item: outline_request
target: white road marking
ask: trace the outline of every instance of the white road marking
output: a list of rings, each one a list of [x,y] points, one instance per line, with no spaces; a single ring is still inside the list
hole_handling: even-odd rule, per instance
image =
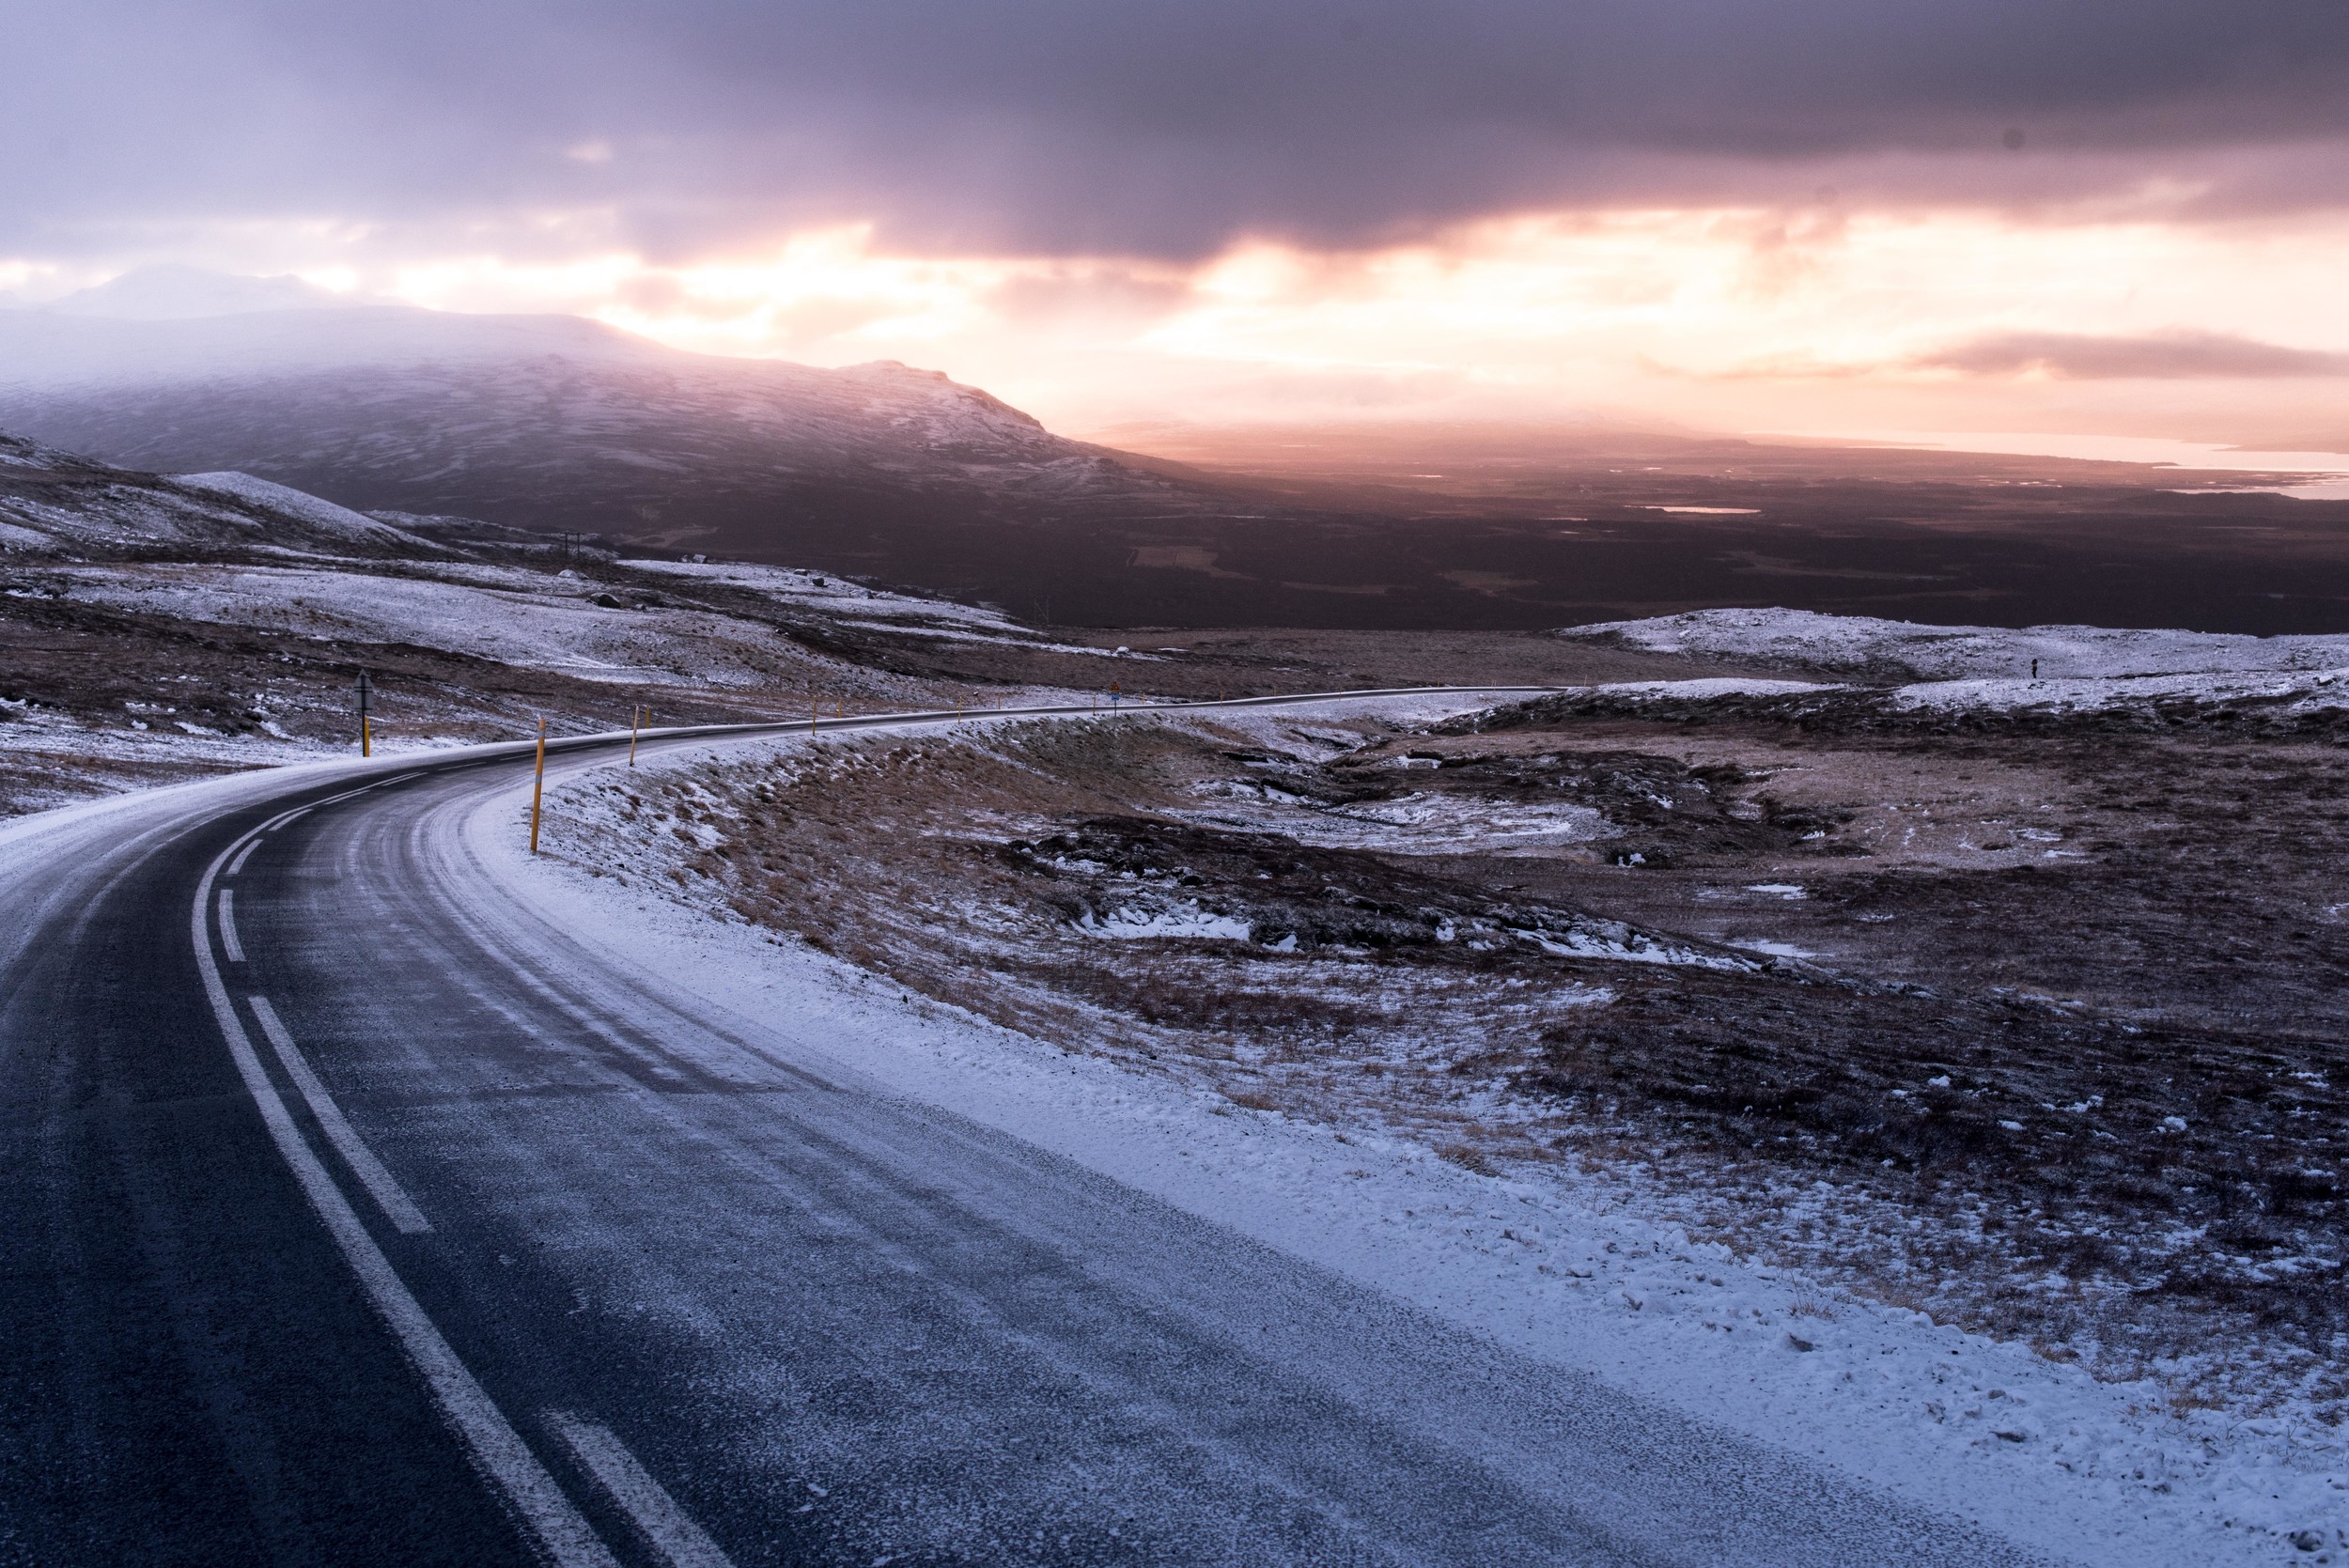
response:
[[[218,895],[217,917],[223,947],[229,961],[241,963],[245,962],[245,955],[241,945],[234,922],[232,905],[234,890],[223,889]]]
[[[224,877],[234,877],[239,873],[246,861],[258,846],[258,840],[256,838],[247,843],[226,868]]]
[[[261,834],[283,827],[315,808],[360,792],[355,790],[273,817],[219,854],[201,877],[192,903],[190,931],[201,981],[237,1070],[279,1152],[372,1303],[398,1342],[477,1467],[521,1516],[556,1568],[620,1568],[620,1564],[457,1354],[397,1273],[301,1131],[270,1079],[233,1005],[212,954],[205,908],[226,863]],[[551,1416],[561,1436],[670,1562],[689,1568],[732,1568],[727,1559],[606,1429]],[[220,908],[223,947],[232,961],[243,961],[229,921],[229,890],[222,889]],[[717,732],[780,725],[710,726]],[[892,721],[870,719],[848,722],[861,728]]]
[[[202,877],[194,900],[191,929],[200,977],[237,1068],[277,1148],[370,1299],[425,1380],[436,1403],[485,1477],[506,1497],[558,1568],[620,1568],[614,1557],[447,1343],[393,1268],[301,1133],[270,1079],[232,1004],[212,955],[205,922],[205,904],[229,851],[224,850]]]
[[[399,1231],[409,1234],[424,1233],[432,1227],[348,1122],[298,1048],[265,997],[252,994],[246,1000],[280,1060],[319,1123],[324,1134]]]
[[[334,803],[370,790],[425,776],[428,770],[420,769],[392,778],[359,786],[283,814],[264,823],[253,831],[259,833],[273,831],[290,823],[317,807]],[[234,875],[236,867],[232,866],[226,875]]]
[[[728,1558],[609,1429],[562,1411],[545,1411],[543,1420],[560,1436],[585,1467],[626,1512],[646,1539],[672,1568],[733,1568]]]

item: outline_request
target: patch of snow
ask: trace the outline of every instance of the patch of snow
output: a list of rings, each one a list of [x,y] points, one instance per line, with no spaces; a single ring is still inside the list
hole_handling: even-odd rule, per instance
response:
[[[2349,669],[2327,668],[2288,672],[2230,671],[2098,677],[2025,679],[1991,678],[1937,681],[1902,686],[1892,693],[1893,702],[1901,707],[1954,710],[2043,707],[2059,710],[2089,711],[2163,699],[2211,702],[2248,698],[2295,700],[2310,707],[2349,706]]]
[[[1757,966],[1726,955],[1708,953],[1649,938],[1645,934],[1628,930],[1620,935],[1577,929],[1559,931],[1510,927],[1507,932],[1554,956],[1565,956],[1727,970],[1751,970]]]
[[[1651,651],[1796,663],[1820,669],[1861,673],[1898,667],[1924,680],[2031,678],[2034,660],[2042,679],[2140,677],[2158,675],[2335,671],[2349,667],[2349,635],[2291,635],[2275,637],[2071,626],[2040,626],[2018,629],[1967,626],[1940,626],[1781,609],[1719,609],[1655,618],[1579,626],[1560,630],[1559,636],[1616,641]]]
[[[1595,809],[1572,803],[1506,803],[1461,794],[1418,793],[1380,801],[1329,806],[1266,782],[1215,781],[1200,787],[1201,795],[1232,804],[1220,811],[1175,814],[1221,825],[1283,834],[1304,844],[1325,847],[1366,847],[1399,853],[1439,854],[1478,849],[1505,854],[1613,836],[1621,831]]]
[[[328,534],[358,541],[391,543],[439,554],[439,549],[424,539],[314,495],[235,470],[172,475],[174,482],[191,489],[250,502],[298,519]]]
[[[1815,953],[1783,941],[1757,939],[1740,939],[1733,941],[1728,945],[1771,956],[1798,960],[1806,960],[1816,956]]]
[[[1809,681],[1743,677],[1706,677],[1682,680],[1661,680],[1603,684],[1592,689],[1600,694],[1633,699],[1646,697],[1685,701],[1698,701],[1735,696],[1783,696],[1830,690],[1830,686]]]
[[[1204,909],[1194,901],[1185,901],[1171,907],[1153,909],[1140,907],[1119,908],[1097,918],[1090,910],[1074,923],[1076,928],[1089,935],[1112,939],[1174,938],[1247,940],[1252,928],[1247,921]]]
[[[768,679],[751,660],[774,649],[772,633],[758,624],[708,612],[670,609],[616,617],[550,576],[522,570],[469,567],[431,578],[365,575],[297,567],[144,566],[135,569],[70,568],[72,598],[127,609],[157,611],[182,618],[369,642],[408,643],[526,668],[562,669],[588,679],[625,683],[682,679],[727,687],[757,686]]]

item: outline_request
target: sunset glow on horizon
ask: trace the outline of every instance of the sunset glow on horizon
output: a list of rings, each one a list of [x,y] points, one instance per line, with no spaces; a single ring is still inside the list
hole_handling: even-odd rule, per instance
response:
[[[2349,448],[2349,310],[2335,281],[2349,227],[2349,23],[2288,3],[2199,14],[1925,3],[1894,14],[1843,0],[1646,8],[1495,1],[1334,13],[1202,4],[1071,13],[1050,6],[739,8],[711,0],[661,15],[611,8],[555,24],[527,8],[355,9],[332,25],[289,29],[267,5],[232,6],[203,30],[159,33],[59,7],[37,16],[27,44],[107,60],[133,108],[107,118],[46,77],[0,116],[27,176],[0,222],[0,303],[30,306],[159,261],[311,280],[334,289],[455,311],[573,311],[682,349],[834,365],[888,357],[946,371],[1076,434],[1143,421],[1612,418],[1735,430],[1976,429]],[[562,64],[543,76],[499,69],[490,39]]]
[[[556,261],[513,260],[492,254],[306,274],[323,284],[451,311],[570,311],[690,350],[833,365],[897,358],[981,385],[1074,434],[1137,420],[1551,418],[1594,412],[1711,428],[1834,434],[1886,428],[2068,433],[2304,446],[2328,423],[2349,436],[2349,383],[2320,356],[2349,353],[2349,318],[2331,272],[2349,225],[2333,213],[2253,223],[2020,222],[1983,212],[1852,213],[1823,206],[1800,210],[1623,210],[1489,219],[1414,243],[1343,252],[1245,241],[1193,266],[1113,257],[891,255],[863,225],[812,229],[758,251],[665,263],[615,250]],[[2212,344],[2288,349],[2307,363],[2232,365]],[[2067,364],[2063,344],[2102,343],[2102,363]]]

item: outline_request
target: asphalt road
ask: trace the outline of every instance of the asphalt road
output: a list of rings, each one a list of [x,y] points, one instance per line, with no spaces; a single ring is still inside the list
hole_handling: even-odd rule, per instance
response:
[[[986,1128],[853,1082],[785,1017],[750,1029],[707,1015],[659,976],[599,968],[468,858],[462,824],[523,784],[529,758],[510,751],[217,781],[0,836],[0,1563],[2005,1563],[2030,1560],[1967,1527],[1491,1343]],[[614,761],[608,744],[561,751],[551,771]]]

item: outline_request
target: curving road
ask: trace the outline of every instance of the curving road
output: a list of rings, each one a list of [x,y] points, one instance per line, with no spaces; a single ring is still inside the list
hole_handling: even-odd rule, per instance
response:
[[[471,858],[464,826],[527,786],[527,753],[498,749],[223,779],[0,829],[0,1563],[665,1564],[1087,1563],[2009,1563],[2028,1559],[1976,1531],[1476,1338],[988,1129],[858,1084],[784,1018],[754,1025],[713,1014],[657,975],[599,967]],[[623,740],[561,745],[549,771],[610,765]]]

